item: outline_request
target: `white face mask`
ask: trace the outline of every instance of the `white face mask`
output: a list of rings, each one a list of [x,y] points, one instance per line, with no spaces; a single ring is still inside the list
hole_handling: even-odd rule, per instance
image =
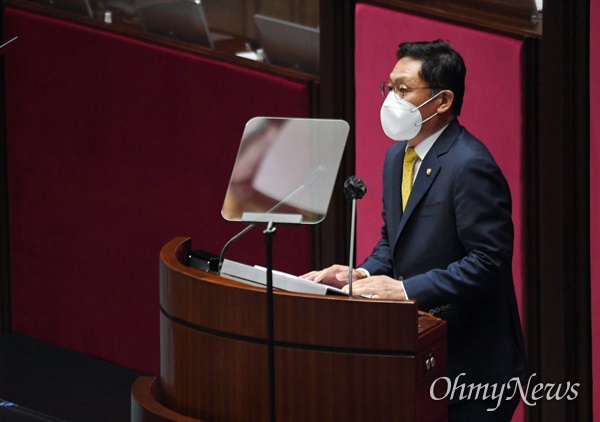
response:
[[[386,135],[392,139],[397,141],[413,139],[420,131],[422,124],[439,114],[437,112],[423,121],[419,109],[443,92],[442,90],[423,103],[417,107],[405,100],[396,98],[394,93],[390,92],[383,103],[380,113],[382,127]]]

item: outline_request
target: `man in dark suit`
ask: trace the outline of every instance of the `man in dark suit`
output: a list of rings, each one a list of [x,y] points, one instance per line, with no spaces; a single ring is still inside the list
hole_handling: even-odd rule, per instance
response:
[[[466,69],[462,58],[445,42],[439,40],[432,42],[402,43],[397,54],[398,60],[382,90],[386,98],[381,110],[381,121],[384,132],[398,142],[387,151],[383,171],[383,226],[380,240],[369,257],[353,273],[353,294],[385,299],[417,300],[420,308],[448,321],[448,378],[460,384],[484,384],[511,387],[501,400],[455,394],[449,399],[450,421],[510,421],[520,397],[515,381],[518,377],[524,386],[527,376],[521,328],[512,277],[513,230],[510,192],[504,176],[486,147],[457,122],[463,99]],[[341,264],[302,276],[309,279],[348,289],[349,269]]]

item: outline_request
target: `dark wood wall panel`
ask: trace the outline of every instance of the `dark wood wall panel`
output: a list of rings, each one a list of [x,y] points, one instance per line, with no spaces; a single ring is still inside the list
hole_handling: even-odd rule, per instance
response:
[[[290,79],[225,62],[208,54],[194,54],[36,13],[12,8],[5,10],[5,33],[20,35],[6,68],[7,131],[9,171],[10,237],[13,330],[17,332],[153,374],[158,371],[158,294],[157,259],[162,244],[174,235],[196,234],[199,248],[218,254],[227,241],[246,226],[222,219],[220,211],[245,124],[254,116],[308,117],[311,113],[313,79]],[[278,229],[274,259],[278,269],[298,274],[310,268],[312,237],[309,226]],[[259,227],[228,249],[226,257],[241,262],[264,265],[266,259]]]

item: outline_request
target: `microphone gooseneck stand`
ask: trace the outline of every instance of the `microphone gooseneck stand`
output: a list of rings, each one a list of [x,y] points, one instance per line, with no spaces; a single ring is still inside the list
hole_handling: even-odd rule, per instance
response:
[[[356,211],[356,200],[362,198],[366,192],[366,187],[363,181],[356,176],[351,176],[344,182],[344,195],[348,200],[352,200],[351,230],[350,241],[349,266],[349,297],[353,296],[352,288],[353,278],[353,266],[355,235]]]
[[[356,198],[352,198],[352,203],[351,226],[350,242],[349,255],[349,296],[352,297],[353,295],[352,287],[353,285],[353,267],[354,265],[353,260],[354,254],[355,232],[355,224],[354,224],[356,217]]]

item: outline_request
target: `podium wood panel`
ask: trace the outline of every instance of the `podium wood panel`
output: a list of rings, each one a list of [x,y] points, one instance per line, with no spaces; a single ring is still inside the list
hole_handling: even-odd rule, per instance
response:
[[[388,420],[433,421],[446,419],[447,402],[431,400],[429,389],[433,380],[446,374],[446,323],[428,314],[419,313],[415,301],[401,302],[303,294],[276,291],[274,295],[275,381],[275,414],[278,421]],[[192,240],[177,237],[162,248],[160,259],[161,345],[161,373],[158,379],[160,394],[144,396],[146,400],[155,401],[176,414],[204,421],[248,421],[269,420],[267,332],[265,290],[185,266]],[[428,371],[425,363],[433,355],[436,365]]]

